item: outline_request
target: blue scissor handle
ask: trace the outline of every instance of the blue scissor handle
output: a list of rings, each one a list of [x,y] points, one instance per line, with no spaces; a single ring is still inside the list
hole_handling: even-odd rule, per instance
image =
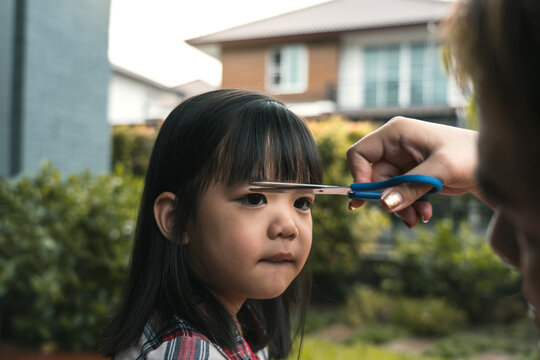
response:
[[[436,193],[442,190],[442,182],[438,179],[434,177],[426,175],[402,175],[393,177],[384,181],[364,183],[354,183],[350,186],[352,190],[348,197],[353,199],[374,200],[379,200],[381,195],[382,191],[374,191],[377,190],[383,190],[387,188],[405,183],[420,183],[433,186],[433,189],[417,200],[428,200],[428,195]]]

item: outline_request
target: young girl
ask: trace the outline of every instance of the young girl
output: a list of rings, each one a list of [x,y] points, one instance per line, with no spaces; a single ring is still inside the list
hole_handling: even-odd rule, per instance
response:
[[[302,332],[304,315],[309,295],[309,281],[302,270],[310,249],[312,237],[311,208],[314,196],[294,192],[280,193],[254,193],[249,190],[251,181],[283,181],[309,183],[321,183],[321,170],[319,156],[311,134],[303,122],[278,101],[265,95],[239,90],[217,90],[188,99],[171,112],[160,130],[150,160],[138,219],[129,277],[120,309],[105,333],[101,348],[105,356],[120,359],[252,359],[285,358],[291,350],[292,338]],[[297,331],[292,333],[290,318],[293,306],[299,307],[300,319]]]

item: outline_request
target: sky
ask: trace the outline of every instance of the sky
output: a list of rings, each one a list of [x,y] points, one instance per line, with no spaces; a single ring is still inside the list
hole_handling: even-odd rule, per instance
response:
[[[167,86],[176,86],[199,78],[218,87],[221,81],[221,63],[216,59],[185,43],[184,40],[284,13],[328,1],[329,0],[273,0],[269,1],[253,0],[112,0],[111,5],[109,36],[109,60],[114,64],[122,67]]]

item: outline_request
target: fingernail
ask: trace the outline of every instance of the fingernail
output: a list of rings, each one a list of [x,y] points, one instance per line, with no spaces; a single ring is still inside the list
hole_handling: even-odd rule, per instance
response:
[[[429,222],[429,218],[422,216],[421,219],[422,223],[426,224],[427,223]]]
[[[395,191],[392,191],[385,194],[381,197],[382,202],[386,205],[387,208],[391,210],[395,208],[401,204],[403,200],[401,194]]]
[[[355,210],[357,208],[353,206],[351,201],[350,203],[349,201],[348,209],[351,211]]]

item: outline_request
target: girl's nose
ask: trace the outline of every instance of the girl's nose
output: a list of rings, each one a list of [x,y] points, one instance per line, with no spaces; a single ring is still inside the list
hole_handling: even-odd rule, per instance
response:
[[[288,210],[281,208],[275,210],[271,223],[268,228],[268,235],[270,239],[276,239],[281,238],[293,240],[298,237],[298,229],[293,217],[292,210]]]

